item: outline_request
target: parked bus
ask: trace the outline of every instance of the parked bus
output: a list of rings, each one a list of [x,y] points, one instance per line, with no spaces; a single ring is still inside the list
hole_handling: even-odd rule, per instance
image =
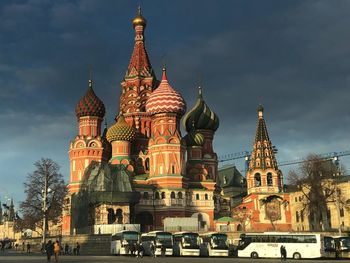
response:
[[[319,234],[286,233],[278,232],[266,232],[264,233],[257,233],[241,234],[238,250],[238,257],[265,258],[280,258],[280,246],[285,246],[287,253],[287,258],[299,259],[304,258],[308,258],[335,257],[335,245],[333,237],[325,237]]]
[[[336,236],[338,237],[334,237],[336,252],[336,257],[339,258],[350,258],[350,237],[340,236]]]
[[[153,232],[146,233],[141,235],[141,240],[145,255],[152,255],[151,246],[149,245],[153,244],[155,249],[155,255],[158,256],[162,255],[162,245],[165,249],[165,255],[168,256],[172,256],[173,254],[173,238],[171,233],[169,232],[157,231],[151,231]]]
[[[111,254],[116,255],[125,255],[130,254],[130,249],[133,245],[136,249],[136,243],[140,242],[139,241],[139,232],[135,231],[131,231],[125,230],[120,232],[119,232],[111,236]]]
[[[229,253],[228,248],[228,244],[227,235],[222,233],[209,233],[199,236],[201,237],[200,254],[202,256],[210,256],[208,257],[215,256],[225,256],[227,257]]]
[[[174,246],[173,253],[176,256],[199,256],[200,254],[200,239],[198,234],[197,233],[189,232],[178,232],[173,235],[174,242]]]

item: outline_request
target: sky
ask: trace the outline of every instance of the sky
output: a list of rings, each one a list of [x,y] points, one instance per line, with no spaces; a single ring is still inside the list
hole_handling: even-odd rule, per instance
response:
[[[69,143],[77,133],[77,122],[74,110],[77,102],[87,89],[89,68],[93,67],[94,91],[103,100],[107,110],[107,121],[111,126],[119,104],[120,83],[128,66],[134,42],[134,31],[131,23],[139,3],[148,22],[145,34],[146,46],[156,76],[160,78],[162,64],[166,64],[169,82],[186,99],[188,109],[192,107],[196,98],[198,85],[202,85],[204,98],[209,106],[220,117],[220,126],[215,135],[214,148],[219,156],[231,153],[251,150],[256,128],[258,103],[264,104],[264,114],[271,141],[278,149],[278,161],[286,161],[301,158],[310,153],[323,153],[350,150],[350,118],[349,111],[350,89],[350,1],[302,1],[220,0],[136,1],[118,0],[46,1],[39,0],[17,1],[0,1],[0,79],[0,202],[12,197],[16,205],[25,198],[23,184],[28,173],[34,170],[33,163],[43,157],[52,159],[58,163],[65,178],[69,179],[69,164],[68,153]],[[346,166],[350,164],[350,158],[345,156],[339,160]],[[282,170],[285,174],[296,166],[283,166]],[[243,170],[243,159],[234,161],[237,166]]]

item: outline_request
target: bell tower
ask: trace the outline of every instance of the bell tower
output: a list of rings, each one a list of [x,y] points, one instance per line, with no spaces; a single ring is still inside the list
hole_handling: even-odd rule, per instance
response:
[[[283,179],[281,171],[278,168],[274,150],[271,141],[270,141],[263,114],[264,110],[262,105],[259,105],[258,110],[258,120],[254,144],[250,159],[247,175],[247,190],[248,194],[255,193],[266,193],[275,194],[279,193],[283,191]]]

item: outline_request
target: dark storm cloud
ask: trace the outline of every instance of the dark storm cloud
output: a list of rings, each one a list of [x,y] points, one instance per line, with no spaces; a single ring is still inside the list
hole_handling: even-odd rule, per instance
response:
[[[259,102],[264,104],[267,124],[272,142],[279,148],[279,160],[288,160],[301,157],[310,152],[328,152],[349,149],[350,118],[348,112],[349,88],[349,47],[350,33],[347,29],[350,22],[350,2],[338,0],[336,5],[330,1],[216,1],[168,1],[150,1],[142,3],[145,17],[149,20],[146,30],[146,45],[153,66],[159,76],[163,62],[167,66],[169,79],[174,88],[182,92],[190,108],[196,99],[197,85],[202,84],[207,104],[219,115],[221,123],[215,139],[215,147],[219,155],[251,149],[257,117],[256,109]],[[111,123],[118,108],[119,84],[127,67],[133,46],[134,33],[130,21],[139,2],[119,1],[1,1],[0,6],[0,100],[1,106],[0,125],[0,164],[2,168],[0,198],[7,192],[18,199],[23,197],[22,183],[26,174],[33,169],[32,163],[42,157],[51,157],[62,165],[62,172],[68,179],[69,163],[67,154],[69,142],[76,134],[75,104],[86,91],[89,65],[93,66],[96,92],[106,104],[108,121]],[[242,165],[241,159],[237,164]]]

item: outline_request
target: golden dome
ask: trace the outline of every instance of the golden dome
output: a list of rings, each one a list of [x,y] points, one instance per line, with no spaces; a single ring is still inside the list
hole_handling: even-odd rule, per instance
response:
[[[132,22],[134,27],[135,27],[139,25],[143,25],[141,26],[145,27],[147,23],[146,19],[142,16],[141,9],[141,8],[139,5],[136,17],[134,18]]]
[[[135,129],[127,124],[125,120],[123,115],[120,115],[116,123],[108,129],[106,136],[107,139],[110,143],[114,141],[131,141],[135,139],[135,135],[136,133]]]

